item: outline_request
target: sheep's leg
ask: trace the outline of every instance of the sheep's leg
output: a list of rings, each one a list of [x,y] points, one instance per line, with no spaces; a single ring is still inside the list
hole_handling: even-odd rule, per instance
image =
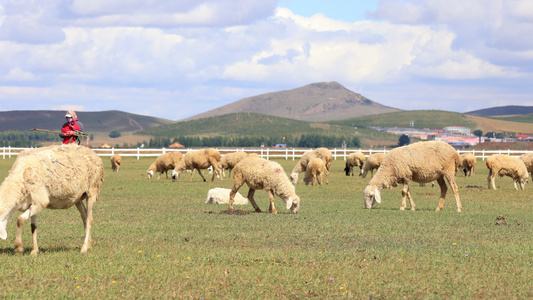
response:
[[[203,181],[206,182],[206,180],[202,173],[200,169],[196,168],[196,169],[201,177],[202,177]],[[192,182],[193,175],[192,171],[191,174],[190,181]]]
[[[329,170],[327,170],[327,167],[325,171],[326,175],[326,184],[329,184]]]
[[[454,194],[454,196],[456,200],[457,212],[461,212],[462,211],[462,207],[459,194],[459,190],[457,185],[453,176],[446,176],[446,178],[451,187]]]
[[[320,178],[318,179],[320,179],[319,183],[322,187],[323,185],[323,173],[324,172],[320,173]]]
[[[315,186],[317,182],[317,178],[316,173],[313,173],[313,184],[311,185]]]
[[[76,203],[76,206],[79,211],[83,222],[84,228],[84,230],[86,230],[87,224],[86,225],[87,215],[87,211],[85,205],[83,204],[83,200],[81,200]]]
[[[273,214],[277,214],[277,211],[274,205],[274,198],[273,194],[271,190],[269,190],[267,191],[270,201],[269,211]]]
[[[518,190],[517,186],[517,182],[518,180],[517,179],[513,179],[514,186],[515,190]]]
[[[404,184],[402,190],[402,201],[401,205],[399,209],[403,211],[406,207],[406,199],[408,195],[409,191],[409,189],[408,184]]]
[[[85,229],[85,238],[80,252],[83,254],[87,253],[87,250],[90,249],[91,245],[91,235],[90,235],[92,224],[93,219],[92,214],[93,206],[96,201],[96,196],[92,195],[89,195],[87,199],[87,213]]]
[[[255,201],[254,197],[255,191],[254,189],[250,188],[247,196],[250,202],[254,208],[256,212],[261,212],[261,210]]]
[[[496,190],[495,181],[495,175],[491,168],[489,171],[488,179],[487,177],[488,183],[488,188],[491,189],[491,188],[495,190]]]
[[[22,229],[25,222],[30,218],[32,219],[32,229],[33,247],[31,252],[32,256],[38,254],[37,237],[36,214],[44,208],[40,205],[34,203],[22,214],[21,214],[17,220],[17,233],[15,243],[15,252],[22,253],[24,252],[22,241]]]

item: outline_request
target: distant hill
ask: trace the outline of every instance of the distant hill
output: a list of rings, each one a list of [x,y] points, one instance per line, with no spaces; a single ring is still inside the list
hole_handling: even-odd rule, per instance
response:
[[[117,130],[122,133],[129,133],[175,122],[169,120],[153,117],[134,114],[114,110],[112,111],[88,112],[77,112],[78,118],[83,124],[87,133],[92,134],[106,134],[113,130]],[[54,130],[59,130],[65,121],[65,111],[41,110],[37,111],[4,111],[0,112],[0,131],[16,130],[17,131],[26,131],[35,128]]]
[[[478,110],[467,112],[465,113],[468,114],[480,116],[486,117],[497,116],[522,115],[533,114],[533,106],[515,106],[511,105],[509,106],[504,106],[494,107]]]
[[[241,112],[249,112],[270,115],[304,121],[322,121],[337,120],[367,115],[379,114],[388,112],[401,111],[398,109],[382,105],[354,92],[347,89],[337,82],[322,82],[311,84],[295,89],[264,94],[242,99],[224,106],[181,120],[179,121],[186,121],[203,118]]]

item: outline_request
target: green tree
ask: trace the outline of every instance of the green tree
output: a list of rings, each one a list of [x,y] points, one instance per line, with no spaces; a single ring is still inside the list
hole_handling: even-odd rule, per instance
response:
[[[402,135],[401,135],[398,142],[398,146],[400,147],[405,145],[409,145],[410,144],[410,140],[408,136],[404,134]]]
[[[479,143],[481,143],[481,137],[483,136],[483,132],[480,130],[476,130],[472,133],[479,138]]]
[[[109,133],[109,137],[113,138],[117,138],[121,136],[121,133],[117,130],[113,130]]]

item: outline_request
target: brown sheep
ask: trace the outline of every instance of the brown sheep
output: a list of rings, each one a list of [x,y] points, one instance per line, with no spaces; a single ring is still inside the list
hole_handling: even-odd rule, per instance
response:
[[[504,176],[508,176],[513,179],[514,187],[518,191],[517,184],[518,182],[521,190],[524,190],[526,181],[527,183],[529,176],[527,168],[523,161],[519,158],[501,154],[495,154],[486,159],[486,165],[489,170],[489,174],[487,179],[488,183],[488,189],[492,188],[496,190],[495,179],[495,175]]]
[[[167,180],[168,178],[168,171],[174,169],[183,158],[183,154],[179,152],[168,152],[157,157],[155,161],[151,165],[148,169],[147,172],[148,179],[151,179],[158,171],[159,175],[157,179],[158,181],[160,178],[162,173],[165,173]]]
[[[525,164],[528,171],[529,172],[531,173],[531,176],[533,176],[533,153],[531,153],[521,154],[520,158],[524,163]]]
[[[121,156],[118,154],[113,154],[110,159],[112,168],[113,173],[114,172],[118,172],[121,166]]]
[[[218,163],[221,159],[221,155],[219,151],[213,148],[200,149],[202,150],[191,151],[187,152],[183,159],[182,159],[174,169],[171,176],[173,181],[176,181],[180,173],[186,170],[191,170],[190,180],[192,183],[193,174],[196,169],[205,182],[206,180],[201,172],[201,169],[207,169],[212,166],[214,171],[211,181],[214,181],[215,175],[218,175],[221,181],[223,181],[222,173],[218,167]]]
[[[460,154],[461,163],[460,164],[465,176],[474,176],[475,174],[475,168],[477,161],[477,160],[474,154],[470,153],[462,153],[464,154]]]
[[[347,158],[344,171],[345,171],[347,177],[348,176],[349,176],[351,171],[351,175],[354,176],[353,168],[356,167],[360,167],[360,170],[362,170],[365,159],[366,158],[364,154],[360,152],[356,152],[349,154]]]
[[[278,213],[274,205],[274,195],[278,195],[286,204],[286,208],[291,210],[294,213],[299,213],[300,199],[296,194],[294,185],[290,181],[282,167],[278,163],[261,158],[255,157],[247,157],[239,162],[234,169],[234,182],[233,187],[230,193],[229,206],[229,210],[233,210],[233,206],[235,195],[245,182],[249,186],[248,199],[254,208],[256,212],[262,212],[256,203],[254,199],[255,190],[260,189],[265,190],[268,194],[270,201],[269,211],[274,214]]]
[[[310,160],[305,172],[304,182],[307,186],[310,182],[314,186],[316,185],[317,181],[317,174],[319,177],[318,183],[322,186],[323,184],[323,175],[326,169],[324,161],[322,159],[315,157]]]
[[[365,207],[371,209],[376,202],[380,204],[381,200],[380,191],[384,188],[388,188],[395,187],[399,184],[403,184],[402,195],[402,203],[399,210],[405,210],[406,206],[406,197],[410,199],[411,210],[415,210],[415,204],[412,199],[409,189],[409,182],[428,183],[436,179],[441,189],[440,201],[435,211],[440,211],[444,205],[444,201],[447,191],[447,187],[444,179],[446,179],[452,188],[455,197],[458,212],[462,211],[458,188],[455,182],[455,174],[458,168],[460,161],[457,151],[447,143],[439,141],[430,141],[428,142],[420,142],[394,149],[388,153],[376,174],[370,181],[363,194]]]
[[[373,177],[373,173],[374,169],[378,169],[382,163],[387,154],[384,153],[377,153],[370,155],[365,162],[361,170],[360,177],[361,175],[364,179],[365,178],[369,170],[371,173],[371,177]]]
[[[305,172],[308,164],[311,159],[315,157],[321,158],[324,162],[326,167],[325,174],[326,172],[326,184],[329,184],[329,170],[331,166],[333,158],[332,154],[330,150],[326,148],[318,148],[314,150],[305,153],[293,169],[290,175],[291,182],[294,184],[297,184],[298,178],[300,172]]]
[[[96,153],[87,147],[72,144],[68,145],[52,146],[31,150],[27,150],[18,157],[8,175],[0,186],[0,238],[7,239],[6,225],[10,215],[17,209],[23,212],[17,219],[17,232],[15,242],[15,251],[20,253],[24,251],[22,243],[22,228],[24,223],[31,218],[31,222],[33,241],[32,255],[36,255],[39,251],[37,241],[37,229],[36,216],[42,209],[66,209],[75,204],[80,213],[85,230],[85,238],[80,253],[86,253],[91,246],[91,230],[93,218],[93,207],[99,196],[101,186],[104,180],[104,170],[102,161]],[[86,205],[82,201],[86,199]]]
[[[248,156],[249,155],[245,152],[232,152],[234,153],[229,153],[222,156],[219,163],[218,162],[218,167],[222,172],[222,173],[225,178],[225,169],[229,169],[229,176],[231,176],[231,172],[234,167],[239,161]]]

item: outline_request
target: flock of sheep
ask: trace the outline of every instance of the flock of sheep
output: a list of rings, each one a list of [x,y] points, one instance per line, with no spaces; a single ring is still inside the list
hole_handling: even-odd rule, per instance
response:
[[[0,238],[7,239],[6,224],[11,214],[16,210],[24,212],[18,217],[15,252],[23,252],[21,235],[23,224],[31,218],[33,242],[32,255],[38,254],[36,214],[43,209],[65,209],[75,205],[80,212],[85,230],[85,239],[80,252],[85,253],[91,247],[92,208],[99,196],[101,186],[104,180],[104,171],[102,161],[95,152],[86,147],[71,144],[27,150],[21,152],[0,187]],[[245,204],[250,202],[257,212],[261,211],[254,199],[255,190],[265,190],[270,200],[269,212],[277,213],[274,203],[274,196],[280,197],[292,213],[299,213],[300,201],[295,188],[300,173],[305,172],[303,183],[323,186],[323,174],[327,175],[325,184],[329,184],[329,173],[333,158],[332,154],[327,148],[319,148],[305,153],[288,176],[278,163],[261,158],[256,154],[241,152],[229,153],[223,156],[215,149],[210,148],[187,152],[184,156],[178,152],[169,152],[158,157],[147,170],[148,179],[153,178],[156,173],[168,175],[169,170],[174,182],[183,171],[190,171],[191,182],[195,169],[206,182],[201,170],[213,167],[212,182],[217,174],[221,181],[225,176],[225,170],[233,171],[233,189],[214,188],[208,191],[206,203],[225,203],[231,211],[234,204]],[[436,211],[442,210],[447,190],[446,180],[454,193],[458,213],[462,210],[455,174],[460,168],[466,176],[475,176],[476,157],[470,153],[458,155],[456,150],[445,142],[430,141],[417,143],[394,149],[387,154],[377,153],[366,158],[362,153],[352,153],[347,157],[345,171],[347,176],[354,175],[353,168],[360,167],[360,176],[365,177],[369,170],[373,176],[363,192],[364,206],[369,209],[381,201],[381,189],[402,185],[402,203],[399,210],[405,210],[408,197],[411,211],[416,209],[409,190],[409,183],[413,181],[422,184],[437,181],[441,190],[440,199]],[[493,155],[486,160],[486,165],[489,170],[488,188],[496,189],[494,179],[496,175],[513,177],[515,189],[523,189],[529,178],[529,172],[533,172],[533,152],[518,158],[499,154]],[[120,172],[121,155],[115,154],[110,159],[113,172]],[[243,197],[238,191],[245,184],[250,188],[247,197]]]

